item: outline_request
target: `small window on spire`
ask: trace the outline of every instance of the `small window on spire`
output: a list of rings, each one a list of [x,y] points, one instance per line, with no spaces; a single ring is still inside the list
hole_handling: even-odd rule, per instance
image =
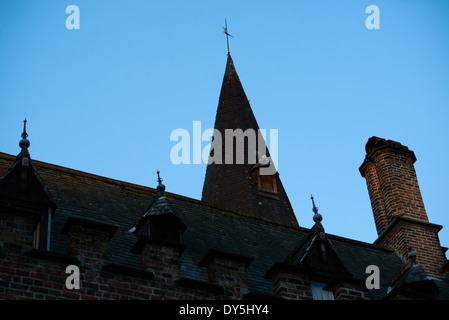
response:
[[[258,178],[259,176],[258,183],[258,187],[260,191],[268,192],[272,193],[277,194],[277,190],[276,177],[275,175],[260,175],[259,173]]]

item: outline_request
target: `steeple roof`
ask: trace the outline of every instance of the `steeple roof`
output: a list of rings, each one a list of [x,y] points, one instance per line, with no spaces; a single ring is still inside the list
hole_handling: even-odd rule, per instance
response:
[[[228,53],[226,66],[221,89],[215,122],[215,130],[209,162],[206,171],[206,175],[203,187],[202,200],[211,203],[227,208],[255,215],[267,220],[294,227],[298,226],[296,218],[285,191],[280,180],[277,172],[270,176],[260,176],[260,166],[257,161],[261,155],[269,155],[268,150],[257,150],[252,148],[250,136],[252,133],[255,138],[252,143],[258,146],[259,139],[263,139],[259,133],[259,127],[248,100],[238,75],[231,55]],[[227,132],[237,133],[240,129],[244,136],[248,134],[240,144],[238,138],[233,141],[233,150],[228,150],[225,145]],[[243,151],[243,163],[239,163],[236,154]],[[215,154],[220,147],[221,157]],[[268,189],[263,187],[268,185]]]

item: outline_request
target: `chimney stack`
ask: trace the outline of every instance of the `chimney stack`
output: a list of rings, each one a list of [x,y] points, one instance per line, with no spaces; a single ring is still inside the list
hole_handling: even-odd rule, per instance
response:
[[[421,265],[429,275],[443,277],[441,268],[447,260],[439,240],[438,233],[442,226],[430,223],[427,216],[418,183],[414,166],[416,159],[414,152],[398,142],[372,136],[368,141],[365,147],[366,153],[365,159],[359,169],[361,174],[366,180],[374,217],[378,238],[374,243],[379,245],[392,247],[406,258],[408,249],[407,241],[411,244],[417,253]]]

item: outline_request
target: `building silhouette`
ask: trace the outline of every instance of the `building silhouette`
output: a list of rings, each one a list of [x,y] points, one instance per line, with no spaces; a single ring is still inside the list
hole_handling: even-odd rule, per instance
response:
[[[261,155],[270,160],[268,149],[258,150],[256,162],[249,161],[251,154],[249,138],[240,142],[245,155],[243,162],[227,163],[223,152],[222,163],[207,164],[201,201],[168,192],[159,175],[157,188],[150,188],[107,178],[32,159],[29,152],[30,143],[25,122],[18,156],[0,152],[0,299],[298,299],[370,300],[391,299],[449,299],[448,262],[437,235],[442,226],[428,221],[413,164],[416,160],[414,152],[397,142],[377,137],[368,138],[365,148],[365,158],[359,169],[366,182],[379,239],[372,244],[325,233],[325,218],[319,212],[312,198],[311,218],[315,223],[311,229],[300,227],[278,173],[264,175],[260,169],[268,164],[260,161]],[[215,129],[224,136],[226,129],[259,130],[258,126],[229,52],[215,120]],[[79,268],[79,289],[66,284],[72,273],[65,272],[69,265]],[[215,147],[210,156],[225,144],[214,136]]]

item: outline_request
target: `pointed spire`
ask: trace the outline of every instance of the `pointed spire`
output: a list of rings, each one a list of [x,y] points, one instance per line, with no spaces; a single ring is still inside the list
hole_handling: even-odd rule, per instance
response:
[[[160,173],[158,169],[157,171],[157,175],[158,177],[157,182],[159,183],[157,187],[158,192],[160,197],[164,197],[165,196],[164,191],[165,191],[165,187],[162,183],[163,178],[160,178]]]
[[[245,92],[244,91],[237,73],[234,64],[233,60],[230,54],[228,54],[226,66],[225,70],[225,74],[224,76],[226,80],[230,82],[234,87],[233,89],[237,89],[239,94],[243,94]],[[249,100],[248,103],[249,105]]]
[[[318,213],[318,209],[315,204],[313,195],[311,195],[311,198],[313,206],[312,211],[314,212],[313,221],[316,223],[321,222],[323,218],[322,218],[321,214]]]
[[[298,226],[297,220],[277,172],[273,175],[264,177],[255,166],[257,159],[257,149],[261,144],[267,150],[258,150],[269,158],[269,152],[266,144],[259,141],[263,137],[259,130],[259,126],[254,115],[235,67],[231,55],[228,54],[225,72],[220,93],[214,127],[214,141],[213,148],[210,154],[203,186],[202,197],[203,201],[275,222],[294,227]],[[239,131],[250,136],[253,132],[255,137],[253,142],[257,148],[250,149],[249,141],[242,143],[235,139],[233,143],[233,150],[226,150],[226,135],[230,133],[236,136]],[[237,163],[237,149],[243,157],[242,163]]]

